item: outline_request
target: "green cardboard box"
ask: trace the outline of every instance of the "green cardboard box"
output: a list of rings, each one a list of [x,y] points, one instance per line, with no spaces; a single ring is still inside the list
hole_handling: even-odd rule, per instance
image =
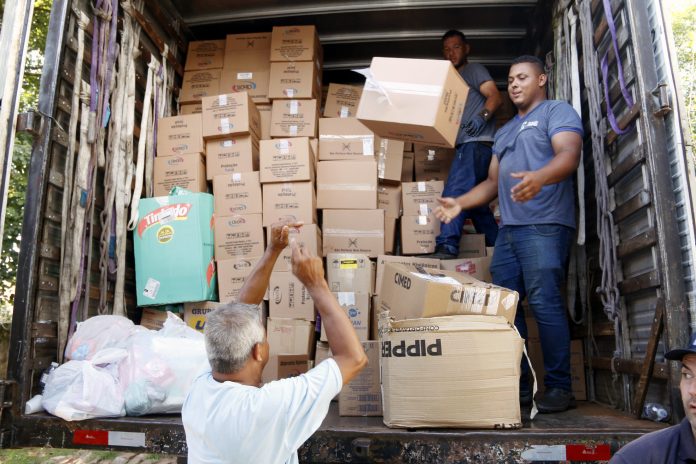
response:
[[[172,195],[141,199],[139,206],[139,218],[137,227],[134,233],[137,302],[138,306],[160,305],[172,303],[192,302],[217,299],[216,269],[214,259],[214,240],[212,222],[214,203],[213,196],[206,193],[192,193],[182,189],[173,189]]]

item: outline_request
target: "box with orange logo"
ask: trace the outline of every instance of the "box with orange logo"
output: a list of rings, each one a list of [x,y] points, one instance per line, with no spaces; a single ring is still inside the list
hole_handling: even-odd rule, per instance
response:
[[[143,306],[211,300],[217,300],[217,285],[214,259],[213,214],[214,196],[204,193],[191,193],[182,189],[180,194],[141,199],[139,205],[139,218],[134,234],[137,304]]]

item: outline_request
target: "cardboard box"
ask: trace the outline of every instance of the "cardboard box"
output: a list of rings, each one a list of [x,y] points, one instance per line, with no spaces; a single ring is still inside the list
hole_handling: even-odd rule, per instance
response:
[[[260,140],[267,140],[271,139],[270,131],[271,129],[271,123],[272,105],[268,104],[258,104],[257,109],[259,110],[261,126]]]
[[[375,138],[373,132],[366,127],[355,118],[320,118],[319,123],[319,161],[340,160],[366,160],[370,161],[374,160],[375,150]]]
[[[419,272],[402,265],[388,263],[385,267],[380,297],[380,303],[383,311],[390,311],[390,316],[397,320],[465,314],[478,314],[490,316],[503,316],[513,325],[519,296],[517,292],[477,280],[465,274],[441,270],[430,272]]]
[[[483,234],[462,234],[460,240],[458,258],[480,258],[486,256],[485,235]]]
[[[222,260],[217,261],[220,302],[225,303],[234,302],[238,300],[239,293],[246,279],[260,259],[260,257],[239,258]]]
[[[405,142],[404,145],[404,151],[407,152],[413,152],[414,150],[414,143],[412,142]]]
[[[455,155],[454,150],[414,144],[415,149],[414,158],[414,173],[416,181],[424,181],[435,180],[446,181],[449,174],[450,168]]]
[[[319,40],[315,26],[311,25],[303,26],[274,26],[272,32],[270,61],[314,61],[320,58],[320,49]]]
[[[360,341],[365,341],[369,340],[370,309],[371,298],[367,293],[345,292],[333,292],[339,304],[346,313],[353,326]],[[322,323],[321,328],[320,341],[328,341],[327,335],[324,327]]]
[[[139,325],[151,330],[159,330],[163,328],[164,324],[168,317],[168,311],[152,308],[143,308],[141,315],[141,320]]]
[[[262,214],[262,205],[261,186],[258,172],[245,172],[214,176],[213,181],[213,190],[215,198],[215,216],[219,217],[240,214]]]
[[[394,256],[380,255],[377,259],[377,268],[375,288],[376,293],[380,294],[381,292],[384,270],[387,263],[399,264],[414,270],[420,270],[423,272],[435,272],[440,269],[440,260],[438,259],[403,256]]]
[[[270,288],[269,313],[271,318],[301,319],[307,321],[315,321],[314,303],[309,292],[299,280],[290,272],[271,272],[269,288]]]
[[[349,383],[343,387],[339,395],[339,416],[382,416],[382,408],[380,374],[380,345],[378,341],[364,341],[362,344],[368,359],[368,365]]]
[[[205,153],[202,135],[202,120],[201,115],[184,115],[162,118],[158,121],[157,146],[157,156],[170,156],[195,153]]]
[[[264,254],[264,237],[261,214],[248,214],[246,215],[236,215],[220,217],[216,216],[214,221],[215,243],[215,256],[216,260],[220,260],[261,256]]]
[[[317,99],[312,99],[300,100],[294,99],[292,100],[275,100],[272,104],[271,127],[271,137],[317,137]]]
[[[226,138],[238,135],[254,134],[258,137],[260,133],[260,115],[248,92],[237,92],[202,98],[203,113],[202,114],[203,134],[204,140]]]
[[[377,209],[377,166],[375,161],[347,161],[319,161],[317,172],[317,207],[321,209]]]
[[[265,367],[262,374],[262,383],[268,383],[277,380],[296,377],[307,372],[309,368],[309,356],[306,354],[302,355],[270,355],[268,362]]]
[[[209,69],[211,70],[189,71],[185,71],[179,98],[179,103],[188,103],[201,102],[202,98],[208,96],[212,96],[220,94],[220,85],[221,69]]]
[[[329,253],[326,257],[326,264],[327,282],[332,292],[355,292],[369,294],[374,294],[375,264],[367,255],[361,254],[339,253]]]
[[[263,197],[263,226],[267,227],[278,221],[285,219],[290,219],[296,221],[301,221],[307,224],[313,224],[317,223],[316,212],[316,200],[313,182],[292,182],[290,183],[275,183],[262,185]]]
[[[295,241],[306,249],[315,256],[322,256],[322,244],[321,231],[316,224],[305,224],[298,229],[294,228],[290,228],[289,233],[289,243]],[[287,246],[280,254],[273,268],[273,272],[292,272],[291,259],[291,247]],[[271,228],[267,226],[267,242],[270,243],[270,238]]]
[[[331,353],[330,348],[328,342],[317,341],[315,349],[315,358],[314,365],[315,367],[325,360],[331,357]]]
[[[384,421],[388,427],[445,427],[468,428],[518,428],[522,426],[519,401],[519,380],[523,341],[503,317],[469,316],[454,316],[393,322],[383,313],[380,319],[381,369]]]
[[[401,180],[403,182],[412,182],[414,179],[414,153],[405,151],[403,155],[402,165]]]
[[[207,192],[207,185],[205,173],[206,169],[203,156],[197,153],[191,154],[168,156],[159,156],[154,159],[154,194],[156,197],[167,196],[174,187],[180,187],[192,192]]]
[[[225,40],[210,40],[206,41],[195,41],[189,42],[188,51],[186,58],[185,71],[215,69],[222,68],[223,66],[225,51]]]
[[[262,183],[281,182],[314,181],[314,156],[308,137],[298,137],[298,138],[265,140],[260,141],[260,179]]]
[[[180,106],[179,115],[185,115],[198,114],[198,115],[202,114],[202,106],[201,102],[194,102],[196,103],[181,104]]]
[[[328,91],[323,114],[324,118],[354,118],[357,112],[357,108],[362,94],[363,87],[354,85],[330,83],[328,87]]]
[[[403,216],[401,219],[401,243],[402,253],[407,254],[428,254],[434,252],[436,244],[436,238],[440,233],[440,222],[433,213],[429,215]]]
[[[316,98],[320,95],[321,83],[320,70],[318,70],[314,61],[296,61],[291,62],[273,62],[270,66],[269,93],[268,95],[270,99],[282,99],[293,98],[297,99],[310,98]]]
[[[271,45],[271,32],[258,32],[254,33],[228,34],[226,37],[225,54],[233,57],[241,52],[253,52],[261,54],[266,53],[266,60],[268,60],[268,55]],[[225,65],[231,66],[235,64],[234,61],[229,62],[225,60]]]
[[[492,283],[492,277],[490,273],[490,267],[492,256],[485,256],[487,257],[443,260],[441,262],[441,267],[443,270],[464,273],[484,282]]]
[[[190,327],[200,332],[204,332],[205,323],[207,314],[212,311],[223,305],[220,303],[208,301],[202,301],[204,302],[186,303],[184,306],[184,322]]]
[[[394,251],[396,236],[397,218],[385,216],[385,253],[390,254],[394,253]]]
[[[393,140],[376,137],[376,147],[378,163],[378,177],[383,180],[400,181],[401,179],[404,148],[404,142],[399,140]]]
[[[445,60],[433,60],[374,57],[370,67],[370,77],[366,81],[358,109],[357,116],[363,123],[381,137],[399,140],[431,144],[437,146],[454,147],[460,126],[460,122],[468,92],[468,86],[451,63]]]
[[[323,211],[323,253],[325,257],[330,253],[359,253],[374,257],[384,254],[384,210],[332,210],[328,209]]]
[[[219,89],[221,93],[227,93],[244,92],[248,93],[254,103],[263,104],[269,104],[270,100],[268,96],[270,79],[270,65],[266,60],[263,66],[255,62],[259,60],[259,56],[255,54],[238,56],[239,62],[237,66],[230,68],[224,67],[221,74]]]
[[[211,222],[213,211],[213,196],[205,193],[187,193],[181,195],[141,198],[139,205],[139,216],[136,229],[133,234],[135,262],[137,306],[142,306],[210,300],[217,300],[217,287],[215,265],[213,258],[213,232]]]
[[[225,174],[253,172],[259,170],[259,142],[255,135],[243,135],[223,139],[207,141],[205,145],[207,153],[206,158],[206,176],[208,180],[213,180],[215,176]]]
[[[424,182],[402,183],[403,216],[424,215],[428,215],[433,214],[435,209],[438,205],[437,199],[442,197],[442,193],[444,189],[444,181],[426,181]]]
[[[389,184],[380,182],[377,189],[378,201],[378,208],[385,210],[385,217],[396,218],[401,217],[402,193],[402,188],[400,184]]]

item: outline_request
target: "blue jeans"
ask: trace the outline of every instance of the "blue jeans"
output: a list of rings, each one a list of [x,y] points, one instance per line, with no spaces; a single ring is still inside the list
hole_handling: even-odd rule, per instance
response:
[[[546,388],[559,388],[571,392],[570,359],[570,335],[566,310],[561,291],[565,280],[570,247],[574,238],[574,230],[570,227],[554,224],[538,224],[519,226],[503,226],[499,232],[490,269],[494,284],[515,290],[519,293],[520,302],[526,297],[530,308],[538,325],[545,372],[544,384]],[[519,303],[514,323],[522,337],[526,340],[528,335],[525,317],[521,304]],[[529,385],[529,369],[526,359],[522,358],[521,389]]]
[[[476,142],[461,144],[457,149],[456,155],[452,163],[442,197],[457,197],[469,191],[488,177],[488,171],[492,154],[491,146]],[[487,205],[462,212],[448,224],[441,224],[441,231],[436,240],[436,245],[444,247],[447,252],[457,255],[459,250],[459,244],[464,223],[467,218],[471,219],[477,232],[485,234],[486,246],[494,246],[499,228],[490,209]]]

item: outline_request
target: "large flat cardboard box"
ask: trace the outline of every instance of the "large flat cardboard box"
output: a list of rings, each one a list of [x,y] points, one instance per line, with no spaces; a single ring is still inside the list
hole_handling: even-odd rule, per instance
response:
[[[420,272],[399,264],[388,263],[385,267],[380,297],[380,303],[383,311],[390,311],[390,316],[397,320],[464,314],[475,314],[504,317],[513,325],[519,296],[517,292],[477,280],[466,274],[441,270],[430,272]]]
[[[404,148],[404,142],[399,140],[393,140],[376,137],[376,148],[378,163],[378,175],[379,179],[390,181],[401,181],[402,168]]]
[[[454,147],[469,87],[449,61],[440,60],[413,59],[374,57],[370,67],[370,76],[366,81],[358,109],[357,116],[363,123],[381,137],[412,142],[428,143],[436,146]]]
[[[332,292],[354,292],[370,294],[374,294],[375,264],[367,255],[362,254],[340,253],[329,253],[326,257],[326,264],[327,282]]]
[[[289,233],[289,243],[296,242],[302,246],[315,256],[322,256],[322,242],[321,231],[316,224],[305,224],[299,228],[290,228]],[[282,272],[292,272],[291,257],[292,253],[289,245],[280,254],[273,268],[273,271]],[[267,242],[270,243],[270,238],[271,228],[267,226]]]
[[[359,340],[364,341],[369,340],[370,308],[371,298],[367,293],[347,292],[333,292],[339,304],[346,313],[354,328]],[[323,324],[321,325],[320,341],[328,341],[327,335]]]
[[[220,93],[220,83],[221,69],[210,69],[212,70],[189,71],[185,71],[179,98],[180,103],[189,103],[200,102],[203,97],[217,95]]]
[[[444,189],[444,181],[426,181],[422,182],[402,183],[403,216],[424,215],[433,214],[435,209],[438,205],[437,199],[442,197],[442,193]]]
[[[213,190],[215,198],[215,216],[219,217],[240,214],[262,214],[261,187],[258,172],[247,172],[245,173],[237,173],[215,176],[213,180]]]
[[[438,259],[404,256],[395,256],[381,255],[377,257],[377,271],[376,275],[375,292],[381,295],[381,291],[385,267],[388,263],[399,264],[415,270],[420,270],[424,272],[434,271],[435,272],[440,269],[440,260]]]
[[[246,215],[237,215],[218,217],[216,216],[214,221],[215,241],[215,254],[216,260],[220,260],[260,256],[264,255],[264,237],[261,214],[248,214]]]
[[[320,118],[319,123],[319,161],[340,160],[373,160],[375,153],[375,138],[373,132],[366,127],[355,118]]]
[[[225,303],[234,302],[238,300],[239,293],[246,279],[260,259],[260,257],[250,257],[222,260],[217,261],[220,302]]]
[[[321,54],[318,35],[315,26],[311,25],[303,26],[274,26],[272,32],[270,61],[314,61],[319,59]]]
[[[153,308],[143,308],[142,310],[140,323],[139,325],[151,330],[159,330],[163,328],[164,324],[168,317],[168,311],[165,311]],[[178,318],[180,316],[175,313],[172,313],[177,315]]]
[[[206,158],[206,175],[208,180],[211,180],[218,175],[259,171],[259,142],[256,136],[252,134],[237,136],[227,138],[207,141],[205,145],[207,153]]]
[[[317,99],[307,99],[303,100],[295,99],[290,100],[276,100],[272,103],[271,126],[271,137],[317,137]]]
[[[391,217],[385,215],[385,253],[389,254],[393,254],[395,245],[396,238],[397,218]]]
[[[354,118],[357,112],[357,108],[359,103],[363,88],[362,86],[344,84],[330,83],[328,89],[323,115],[326,118]]]
[[[315,321],[314,303],[309,292],[303,284],[290,272],[272,272],[269,285],[270,292],[269,299],[269,314],[271,318],[282,319],[298,319],[306,321]]]
[[[323,253],[325,257],[330,253],[359,253],[374,257],[384,254],[384,210],[332,210],[328,209],[323,211]]]
[[[290,182],[288,183],[275,183],[262,185],[263,198],[263,226],[267,227],[280,220],[289,219],[295,221],[300,221],[306,224],[317,224],[316,207],[316,200],[313,182]]]
[[[194,103],[180,104],[179,115],[186,115],[197,114],[200,116],[202,113],[202,105],[200,101]]]
[[[458,258],[479,258],[484,257],[487,255],[485,243],[485,234],[465,234],[463,233],[460,238]]]
[[[484,256],[486,257],[442,260],[441,263],[441,267],[443,270],[464,273],[484,282],[492,283],[492,277],[490,273],[490,268],[492,256]]]
[[[235,57],[239,59],[238,67],[224,68],[221,73],[219,88],[220,93],[247,92],[255,104],[269,104],[270,100],[268,96],[269,91],[270,71],[270,65],[267,61],[264,65],[254,63],[258,60],[259,55],[255,54],[247,54]]]
[[[339,395],[339,416],[382,416],[382,409],[380,375],[380,359],[381,347],[379,341],[364,341],[362,344],[368,359],[368,365],[349,383],[343,387]]]
[[[414,153],[412,152],[405,151],[403,155],[401,178],[401,182],[412,182],[414,179]]]
[[[192,114],[161,118],[158,123],[157,144],[157,156],[170,156],[194,153],[205,153],[202,135],[202,119],[200,115]]]
[[[316,98],[320,95],[321,83],[320,71],[313,61],[294,61],[292,62],[272,62],[270,68],[269,93],[269,99],[306,98]]]
[[[426,254],[433,253],[436,245],[436,239],[440,232],[440,222],[433,213],[428,215],[422,215],[408,216],[404,215],[401,219],[401,237],[402,253],[407,254]]]
[[[401,216],[402,194],[402,189],[401,184],[398,183],[392,184],[380,182],[377,189],[378,199],[378,208],[385,210],[385,217],[397,218]]]
[[[262,374],[262,383],[268,383],[277,380],[296,377],[305,373],[309,370],[309,355],[305,354],[301,355],[270,355],[268,362],[265,367]]]
[[[435,180],[446,181],[448,176],[453,159],[455,155],[455,150],[414,144],[415,149],[414,158],[414,173],[416,181],[426,181]]]
[[[185,66],[185,71],[214,69],[218,69],[223,67],[225,51],[225,40],[210,40],[206,41],[193,41],[189,43]]]
[[[264,140],[260,141],[260,179],[262,183],[306,181],[314,181],[314,155],[308,137],[303,137],[282,139]]]
[[[202,104],[203,108],[202,119],[204,139],[216,139],[253,133],[258,137],[260,133],[260,115],[248,92],[237,92],[202,98]]]
[[[345,161],[319,161],[317,172],[317,207],[321,209],[377,209],[377,164],[374,160],[370,161]]]
[[[159,156],[154,159],[154,197],[167,196],[173,187],[180,187],[192,192],[207,192],[207,185],[205,173],[206,168],[203,156],[198,153],[189,154],[170,156]]]
[[[381,370],[384,422],[388,427],[405,428],[429,427],[488,428],[493,429],[518,428],[522,426],[519,401],[519,386],[520,364],[524,342],[503,317],[456,316],[398,321],[389,321],[389,314],[382,313],[380,318]]]
[[[271,125],[272,105],[268,104],[258,104],[257,109],[259,110],[261,126],[260,140],[267,140],[271,139],[270,131],[271,129]]]
[[[201,301],[203,302],[184,303],[184,313],[183,318],[185,323],[190,327],[200,332],[204,332],[206,317],[208,313],[223,305],[222,303],[207,301]]]

